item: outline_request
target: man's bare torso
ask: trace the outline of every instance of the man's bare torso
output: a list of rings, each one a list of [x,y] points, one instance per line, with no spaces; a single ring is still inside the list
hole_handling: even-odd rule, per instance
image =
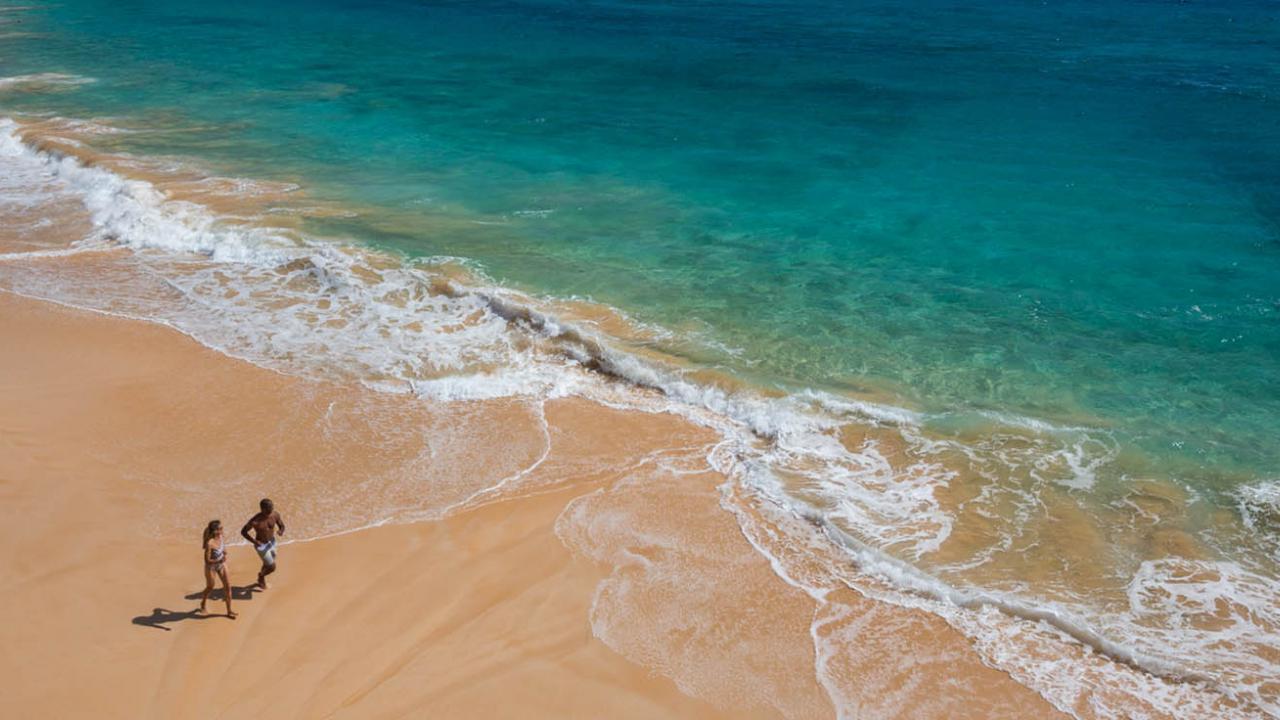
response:
[[[278,512],[273,511],[269,513],[258,512],[248,523],[255,539],[255,544],[262,545],[267,543],[275,539],[277,527],[280,521],[280,517]]]

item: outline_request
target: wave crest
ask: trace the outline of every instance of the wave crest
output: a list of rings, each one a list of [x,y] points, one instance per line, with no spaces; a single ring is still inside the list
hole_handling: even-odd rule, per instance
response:
[[[997,591],[958,587],[963,573],[997,564],[996,557],[1016,555],[1048,488],[1083,493],[1118,450],[1106,433],[1086,428],[1060,428],[1029,419],[990,415],[981,434],[931,434],[929,414],[808,389],[780,396],[706,383],[676,361],[630,353],[623,342],[556,315],[552,302],[491,284],[482,274],[447,257],[410,262],[360,246],[246,222],[174,195],[157,183],[133,179],[60,151],[27,143],[17,122],[0,118],[0,174],[34,179],[11,190],[33,202],[55,195],[77,198],[92,230],[73,247],[0,257],[0,283],[17,292],[165,323],[218,350],[279,371],[338,380],[445,401],[524,396],[543,398],[576,395],[617,407],[676,413],[721,434],[707,461],[747,495],[765,500],[780,513],[813,521],[838,550],[832,563],[854,564],[891,590],[878,590],[837,570],[830,577],[869,596],[937,613],[991,649],[987,656],[1048,696],[1059,688],[1106,680],[1106,674],[1083,676],[1028,655],[1007,655],[1021,643],[1014,628],[1043,627],[1106,655],[1158,675],[1202,678],[1204,661],[1236,661],[1201,644],[1202,658],[1181,657],[1187,647],[1170,626],[1129,634],[1158,604],[1162,565],[1153,565],[1131,594],[1131,614],[1118,623],[1085,600],[1055,604],[1023,585]],[[83,249],[128,248],[86,274],[56,263]],[[993,531],[979,546],[966,546],[954,536],[960,512],[986,519]],[[1272,703],[1242,678],[1267,668],[1250,664],[1235,676],[1233,694]],[[974,497],[951,498],[963,483],[979,483]],[[1236,592],[1237,573],[1222,579],[1224,593]],[[825,589],[809,587],[810,596],[820,599]],[[944,573],[920,569],[931,561]],[[1251,598],[1248,579],[1238,591]]]

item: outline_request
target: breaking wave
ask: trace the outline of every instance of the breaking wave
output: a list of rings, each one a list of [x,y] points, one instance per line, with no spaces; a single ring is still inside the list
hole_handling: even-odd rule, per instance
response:
[[[1132,716],[1136,696],[1159,712],[1189,717],[1208,708],[1249,718],[1257,708],[1280,713],[1280,691],[1264,683],[1278,671],[1266,648],[1280,646],[1279,584],[1231,563],[1174,559],[1142,561],[1124,589],[1127,607],[1091,605],[1087,595],[1058,592],[1051,597],[1027,583],[1000,583],[999,589],[967,585],[968,572],[990,570],[1025,546],[1028,527],[1044,513],[1046,492],[1086,492],[1119,449],[1104,430],[1056,427],[1033,419],[986,413],[980,433],[944,434],[927,428],[949,418],[810,389],[777,396],[707,380],[674,359],[631,351],[625,342],[556,313],[557,302],[493,284],[469,261],[448,257],[405,259],[349,242],[319,238],[257,221],[264,213],[219,214],[204,204],[27,137],[20,123],[0,118],[0,213],[28,216],[51,203],[76,202],[88,231],[69,245],[0,254],[0,286],[18,294],[164,323],[217,350],[281,372],[348,382],[443,401],[522,396],[541,398],[579,396],[617,407],[676,413],[718,432],[723,439],[707,462],[730,478],[725,505],[740,518],[744,533],[783,577],[820,601],[835,583],[870,597],[935,613],[971,637],[986,661],[1032,687],[1064,711],[1073,712],[1083,687],[1112,682],[1116,701],[1093,708],[1099,716]],[[822,581],[798,579],[744,507],[756,503],[773,516],[770,532],[819,533],[830,569]],[[1239,513],[1250,526],[1275,525],[1275,483],[1241,492]],[[984,518],[994,530],[984,543],[957,540],[957,518],[966,513]],[[0,88],[89,82],[84,78],[48,74],[0,79]],[[1089,660],[1063,664],[1038,649],[1052,644],[1084,647]],[[102,263],[85,273],[64,262],[93,252]],[[243,188],[253,197],[254,183],[209,183],[221,192]],[[947,492],[966,482],[979,489],[958,501]]]

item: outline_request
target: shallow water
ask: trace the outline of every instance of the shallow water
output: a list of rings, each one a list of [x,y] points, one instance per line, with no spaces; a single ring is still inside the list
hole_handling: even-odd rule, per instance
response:
[[[87,235],[137,251],[89,265],[0,260],[0,285],[19,292],[166,322],[214,347],[285,371],[333,376],[441,399],[578,395],[683,414],[722,433],[732,451],[708,459],[749,495],[826,522],[826,533],[889,585],[974,612],[951,622],[992,643],[989,662],[1009,649],[983,630],[983,607],[1027,618],[1049,607],[1066,634],[1158,673],[1215,674],[1228,695],[1275,710],[1280,689],[1257,684],[1277,669],[1267,645],[1280,636],[1275,598],[1280,395],[1280,122],[1271,107],[1280,84],[1280,23],[1267,3],[1014,6],[852,3],[290,3],[265,11],[248,4],[72,2],[0,14],[0,114],[26,118],[0,129],[0,211],[24,228],[82,201],[90,216],[60,226],[51,247]],[[1065,680],[1023,668],[1042,695]],[[601,385],[595,370],[635,386]]]
[[[59,72],[98,81],[60,96],[7,94],[5,106],[173,123],[173,132],[118,139],[122,149],[200,155],[257,178],[305,178],[312,192],[373,206],[360,220],[333,228],[414,255],[454,254],[478,260],[491,275],[545,293],[588,296],[714,342],[691,353],[784,386],[885,388],[930,409],[986,408],[1118,428],[1129,442],[1184,471],[1274,472],[1280,451],[1271,438],[1280,406],[1280,295],[1280,124],[1270,106],[1280,85],[1280,27],[1267,3],[1200,5],[1067,3],[1054,6],[842,3],[285,3],[266,13],[248,4],[76,2],[8,16],[39,36],[4,41],[5,75]],[[431,232],[443,215],[475,226]]]

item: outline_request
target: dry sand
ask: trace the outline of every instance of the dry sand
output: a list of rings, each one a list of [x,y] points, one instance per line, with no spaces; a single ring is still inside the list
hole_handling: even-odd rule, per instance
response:
[[[816,616],[813,600],[776,578],[717,501],[720,478],[698,467],[713,436],[674,417],[615,411],[578,400],[430,407],[415,400],[289,378],[218,354],[165,327],[62,308],[0,292],[0,575],[9,584],[0,631],[0,718],[411,717],[834,717],[831,692],[816,680],[812,623],[823,637],[847,638],[825,661],[843,701],[866,717],[1055,717],[1042,698],[981,663],[966,641],[934,617],[874,603],[849,591]],[[262,494],[272,494],[290,527],[287,543],[270,590],[250,592],[258,561],[247,546],[231,547],[229,562],[239,620],[193,614],[202,585],[199,535],[205,521],[219,516],[233,535]],[[390,516],[394,524],[336,534]]]

